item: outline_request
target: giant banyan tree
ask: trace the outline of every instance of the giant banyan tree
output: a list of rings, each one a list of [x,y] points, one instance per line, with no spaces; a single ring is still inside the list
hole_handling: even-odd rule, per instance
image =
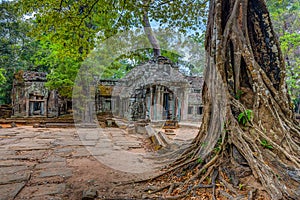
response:
[[[162,175],[169,180],[170,184],[158,190],[166,199],[189,199],[194,195],[201,195],[200,188],[211,188],[212,198],[221,197],[228,199],[239,199],[243,198],[250,199],[298,199],[300,195],[300,128],[298,123],[294,118],[285,80],[285,66],[277,37],[273,30],[269,14],[264,0],[211,0],[210,5],[206,36],[207,68],[205,74],[205,82],[203,88],[204,113],[201,127],[197,136],[190,147],[171,165],[169,170]],[[185,174],[185,179],[178,178],[178,174]]]

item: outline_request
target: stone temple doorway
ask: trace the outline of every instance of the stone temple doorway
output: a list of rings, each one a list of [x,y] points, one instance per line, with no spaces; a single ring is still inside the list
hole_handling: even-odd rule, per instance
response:
[[[135,90],[134,94],[132,94],[130,99],[131,103],[130,103],[132,119],[135,120],[139,119],[162,120],[167,120],[176,119],[180,113],[180,107],[178,107],[178,100],[175,96],[173,91],[167,87],[162,85],[147,85],[142,87]]]
[[[29,103],[29,111],[28,115],[31,116],[45,116],[46,114],[46,100],[45,100],[43,95],[35,94],[30,94]]]

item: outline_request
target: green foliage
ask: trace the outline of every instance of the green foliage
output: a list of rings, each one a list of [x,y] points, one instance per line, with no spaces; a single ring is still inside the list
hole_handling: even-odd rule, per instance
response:
[[[238,116],[238,122],[243,125],[245,126],[247,122],[250,122],[252,120],[253,114],[252,110],[246,109],[245,111],[240,113]]]
[[[286,65],[286,70],[287,82],[289,93],[296,108],[296,112],[300,113],[300,61],[299,57],[300,35],[300,2],[297,0],[280,0],[282,1],[274,0],[268,0],[267,2],[270,13],[275,31],[279,36],[281,48],[285,59]]]
[[[3,68],[0,68],[0,85],[4,84],[6,81],[6,79],[3,74],[4,70]]]
[[[58,65],[55,66],[47,76],[47,83],[44,85],[50,89],[56,89],[61,96],[64,97],[71,98],[72,96],[72,90],[74,83],[79,67],[79,63],[74,60],[71,58],[64,58],[64,60],[60,60],[58,61]]]
[[[243,94],[243,91],[239,90],[237,90],[237,93],[235,95],[235,99],[239,100],[240,99],[242,94]]]
[[[0,25],[0,65],[4,70],[2,74],[6,77],[7,81],[0,89],[0,103],[9,101],[13,74],[19,70],[49,71],[47,87],[57,89],[65,96],[71,96],[71,88],[73,84],[78,70],[83,61],[95,47],[96,42],[109,38],[117,33],[142,27],[141,18],[144,7],[143,1],[109,1],[105,0],[89,1],[63,1],[41,0],[28,0],[24,1],[1,1]],[[279,35],[281,44],[287,63],[287,81],[290,93],[295,104],[300,101],[299,82],[300,66],[299,56],[296,51],[299,46],[300,2],[295,0],[267,0],[276,31]],[[178,31],[194,37],[195,42],[203,43],[203,37],[201,33],[205,26],[208,0],[177,0],[171,1],[157,0],[150,3],[149,16],[150,20],[161,28]],[[132,68],[151,57],[152,50],[142,51],[131,56],[127,55],[114,61],[110,65],[100,66],[103,72],[102,76],[108,78],[121,78]],[[199,62],[195,65],[187,65],[181,57],[170,52],[162,51],[162,54],[182,66],[182,70],[190,75],[200,75],[204,68],[204,58],[196,58]],[[189,47],[187,50],[192,56],[194,51],[201,51],[205,54],[203,49]],[[22,15],[31,16],[31,20],[25,20]],[[241,94],[237,92],[236,99],[240,98]],[[245,121],[241,116],[240,122]],[[167,40],[169,44],[173,42]]]
[[[244,185],[240,183],[239,186],[239,190],[243,190],[244,186]]]
[[[18,9],[16,5],[16,1],[0,1],[0,61],[1,73],[0,77],[2,84],[0,88],[0,104],[5,104],[10,103],[11,99],[10,99],[13,80],[14,73],[20,70],[33,70],[33,61],[31,57],[33,53],[37,48],[37,43],[27,36],[27,32],[28,33],[31,26],[30,22],[26,20],[19,14]],[[5,85],[4,82],[4,76],[5,78]]]
[[[285,33],[284,35],[280,37],[280,41],[282,49],[282,50],[286,56],[287,79],[287,83],[289,91],[289,93],[294,103],[294,105],[298,105],[298,101],[300,100],[300,59],[298,53],[296,52],[300,45],[300,33]],[[300,11],[299,14],[300,16]]]
[[[218,154],[217,153],[221,150],[222,141],[222,138],[219,138],[216,145],[214,149],[214,153]]]
[[[198,158],[197,163],[199,164],[203,163],[203,162],[202,158]]]
[[[271,144],[270,145],[266,139],[262,139],[260,142],[261,145],[265,148],[269,149],[273,149],[273,146]]]
[[[142,27],[142,17],[145,7],[143,1],[111,1],[103,0],[93,1],[89,0],[85,1],[63,1],[41,0],[29,0],[25,1],[20,1],[19,6],[20,10],[25,14],[32,14],[35,21],[31,34],[43,40],[44,36],[50,37],[53,43],[63,44],[64,48],[60,52],[69,57],[70,55],[85,58],[93,47],[96,41],[108,38],[117,33],[129,29]],[[154,21],[162,27],[168,28],[172,30],[175,29],[181,32],[196,35],[195,30],[199,30],[200,27],[204,27],[207,8],[207,0],[184,0],[168,1],[159,0],[155,1],[150,1],[150,7],[148,8],[149,18]],[[194,30],[194,32],[189,31]]]
[[[208,144],[208,142],[203,142],[202,144],[201,142],[201,147],[206,147]]]
[[[95,48],[97,43],[106,39],[118,33],[131,29],[142,28],[142,17],[145,7],[143,1],[113,1],[101,0],[93,1],[89,0],[85,1],[63,1],[41,0],[27,0],[25,1],[20,1],[14,6],[24,15],[31,16],[30,36],[36,38],[41,47],[33,53],[32,59],[35,67],[49,69],[48,81],[47,86],[52,89],[57,89],[61,95],[71,97],[71,89],[81,64],[90,54]],[[155,21],[155,24],[159,24],[161,28],[179,31],[188,35],[192,35],[196,40],[202,40],[198,32],[204,27],[207,8],[207,0],[184,0],[168,1],[158,0],[156,1],[150,1],[150,5],[148,9],[148,14],[151,21]],[[121,57],[108,64],[98,66],[102,72],[101,78],[108,78],[115,79],[123,77],[128,71],[140,63],[151,57],[151,50],[147,52],[142,51],[137,54]],[[179,58],[169,52],[161,52],[175,62],[179,61]],[[199,68],[191,66],[191,73],[198,73],[202,72],[203,67]],[[107,57],[111,54],[103,55]]]
[[[281,175],[276,174],[277,179],[279,180],[283,179],[279,176]]]
[[[47,41],[45,36],[44,40],[39,42],[39,49],[32,55],[32,59],[37,67],[34,71],[40,70],[44,70],[42,71],[48,72],[47,79],[46,87],[50,89],[56,89],[60,95],[60,96],[64,97],[71,98],[72,94],[72,88],[78,71],[80,67],[80,60],[76,59],[76,57],[68,56],[60,54],[60,49],[63,48],[62,45],[53,43],[50,41],[50,37]]]

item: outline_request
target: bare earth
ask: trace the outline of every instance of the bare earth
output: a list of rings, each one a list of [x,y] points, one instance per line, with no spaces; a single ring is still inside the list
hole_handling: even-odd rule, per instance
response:
[[[123,130],[116,128],[107,128],[99,130],[95,129],[77,129],[71,128],[65,129],[51,128],[53,129],[24,127],[8,128],[0,129],[0,200],[14,199],[18,200],[23,199],[54,199],[82,199],[84,192],[86,196],[91,196],[97,192],[97,199],[110,199],[141,198],[142,194],[138,194],[134,184],[129,184],[122,187],[115,187],[120,183],[143,179],[155,175],[163,165],[157,161],[158,153],[151,151],[148,142],[143,135],[135,134],[129,135]],[[171,141],[175,141],[177,145],[184,143],[193,138],[197,133],[197,128],[183,128],[176,129],[175,135],[170,136]]]

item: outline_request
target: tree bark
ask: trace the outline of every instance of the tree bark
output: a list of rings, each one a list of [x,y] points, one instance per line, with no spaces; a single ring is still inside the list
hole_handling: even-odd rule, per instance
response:
[[[285,80],[285,66],[280,47],[272,26],[267,8],[264,0],[211,0],[206,35],[207,64],[203,89],[204,114],[199,133],[192,144],[174,164],[174,169],[171,173],[189,169],[191,173],[180,187],[167,192],[174,196],[169,199],[186,198],[207,183],[206,179],[210,176],[211,184],[205,187],[211,186],[213,199],[217,196],[222,196],[229,199],[243,196],[252,199],[262,198],[267,199],[297,199],[300,195],[300,127],[294,116],[287,91]],[[224,189],[216,189],[216,182],[220,183]],[[240,186],[246,186],[242,192]],[[244,115],[245,123],[241,122]]]
[[[144,0],[144,5],[143,16],[142,20],[143,28],[153,49],[154,56],[155,58],[161,55],[160,46],[158,41],[155,35],[155,34],[152,29],[148,15],[148,9],[150,5],[150,0]]]

